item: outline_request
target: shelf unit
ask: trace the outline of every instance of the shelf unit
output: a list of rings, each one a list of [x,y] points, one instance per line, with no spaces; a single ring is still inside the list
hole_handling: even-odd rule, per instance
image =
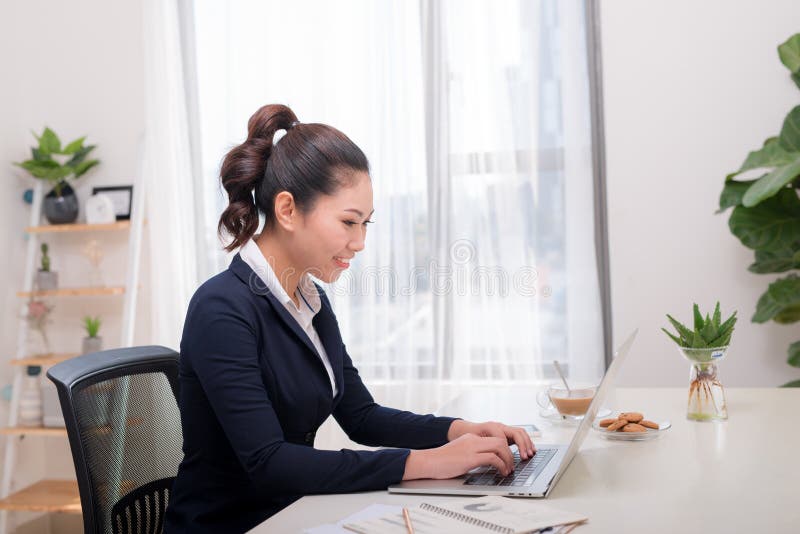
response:
[[[122,329],[119,347],[132,346],[140,267],[144,200],[143,189],[140,183],[135,189],[132,201],[132,219],[103,224],[42,224],[43,183],[38,180],[35,186],[29,226],[25,229],[28,236],[26,255],[26,266],[22,290],[16,293],[20,299],[41,298],[88,298],[122,297]],[[7,361],[14,369],[12,396],[6,425],[0,429],[0,438],[6,439],[0,487],[0,534],[8,533],[8,513],[18,511],[69,513],[81,513],[81,508],[77,481],[42,479],[26,487],[14,488],[14,470],[16,462],[17,447],[24,437],[63,438],[67,436],[66,428],[26,427],[18,425],[19,399],[26,367],[32,365],[47,367],[79,355],[75,353],[26,354],[26,342],[28,334],[28,322],[23,318],[26,305],[22,302],[16,355]],[[64,234],[88,232],[110,232],[128,231],[128,252],[126,282],[124,286],[82,287],[63,288],[47,291],[36,291],[33,286],[37,254],[41,236],[49,234]],[[138,425],[142,421],[129,417],[126,427]],[[108,431],[101,426],[97,428],[98,432]]]

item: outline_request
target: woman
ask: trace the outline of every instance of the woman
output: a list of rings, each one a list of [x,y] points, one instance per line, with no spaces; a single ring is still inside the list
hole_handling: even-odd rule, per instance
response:
[[[233,236],[227,250],[240,249],[228,269],[200,286],[189,304],[181,345],[179,405],[182,419],[184,455],[166,513],[166,533],[230,533],[247,531],[305,494],[379,490],[402,480],[422,478],[452,478],[480,465],[492,465],[506,475],[514,468],[509,443],[516,443],[524,460],[536,451],[525,431],[498,423],[474,423],[458,419],[415,414],[377,405],[363,384],[343,344],[333,309],[324,293],[308,276],[333,283],[365,244],[366,231],[374,204],[366,155],[347,137],[329,125],[300,123],[288,106],[266,105],[249,118],[247,141],[228,152],[221,169],[221,180],[230,200],[218,227]],[[377,451],[326,451],[313,448],[315,432],[331,414],[351,439],[364,445],[396,447]],[[255,235],[261,213],[265,219],[261,234]],[[287,132],[275,145],[273,138],[279,129]]]

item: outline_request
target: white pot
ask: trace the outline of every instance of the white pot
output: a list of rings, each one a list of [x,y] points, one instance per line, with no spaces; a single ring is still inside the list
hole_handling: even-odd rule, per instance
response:
[[[58,273],[53,271],[46,271],[38,270],[36,276],[36,283],[37,289],[41,291],[54,290],[58,289]]]
[[[39,376],[25,376],[22,390],[19,401],[19,426],[41,427],[43,418],[42,406],[42,395],[40,385]]]
[[[84,337],[82,343],[82,354],[85,354],[102,351],[102,336],[98,336],[96,337]]]

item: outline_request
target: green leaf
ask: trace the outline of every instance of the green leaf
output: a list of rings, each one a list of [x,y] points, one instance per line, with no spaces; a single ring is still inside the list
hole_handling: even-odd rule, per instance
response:
[[[57,135],[49,128],[45,128],[44,132],[39,140],[40,145],[39,148],[43,154],[47,154],[58,153],[61,148],[61,143]]]
[[[718,214],[724,212],[727,208],[741,205],[744,194],[756,180],[740,181],[729,180],[725,182],[723,189],[720,195],[719,204],[719,208],[716,213]]]
[[[800,387],[800,380],[794,380],[783,385],[780,387]]]
[[[85,136],[71,142],[63,149],[62,154],[73,154],[77,152],[82,146],[87,136]]]
[[[702,329],[704,325],[703,317],[699,310],[699,306],[694,302],[693,306],[694,328],[696,332]]]
[[[770,284],[767,290],[759,299],[752,321],[758,323],[764,323],[770,320],[783,323],[800,319],[800,279],[793,273],[784,278],[779,279]]]
[[[699,333],[694,333],[692,341],[691,348],[705,348],[708,346],[703,338]]]
[[[713,315],[712,322],[712,323],[717,330],[720,328],[721,314],[719,301],[717,301]]]
[[[800,367],[800,341],[790,344],[788,351],[788,364],[795,367]]]
[[[77,165],[74,169],[75,176],[76,178],[80,177],[93,167],[99,164],[99,160],[87,160],[89,161],[84,161]]]
[[[683,346],[681,339],[675,336],[664,328],[662,326],[661,330],[665,333],[679,346]]]
[[[785,150],[781,145],[778,137],[770,137],[764,141],[762,147],[758,150],[750,152],[741,167],[736,171],[726,177],[726,181],[730,181],[735,176],[740,173],[757,168],[772,168],[784,165],[790,163],[796,159],[797,156]]]
[[[800,240],[800,201],[795,190],[787,188],[754,207],[739,206],[734,209],[729,220],[729,227],[732,233],[747,247],[753,249],[774,250],[788,249]]]
[[[707,343],[717,338],[719,334],[717,330],[708,316],[707,317],[707,322],[702,328],[699,333],[703,340]]]
[[[14,163],[18,166],[31,173],[35,178],[47,178],[47,175],[54,169],[60,168],[60,165],[56,162],[52,160],[45,160],[41,161],[37,160],[28,160],[21,163]]]
[[[788,248],[775,251],[765,250],[755,250],[755,262],[748,267],[749,272],[760,274],[784,272],[791,269],[800,269],[800,241]]]
[[[96,146],[97,145],[88,145],[90,146],[83,147],[76,151],[70,160],[65,164],[72,167],[77,167]]]
[[[782,147],[786,150],[792,152],[800,151],[800,104],[791,110],[785,119],[779,136],[779,141]]]
[[[798,88],[800,88],[800,72],[795,72],[791,74],[791,79],[794,81]]]
[[[781,61],[788,69],[792,73],[797,72],[800,68],[800,32],[792,36],[785,42],[778,46],[778,54]]]
[[[690,343],[693,338],[693,332],[681,323],[668,314],[667,313],[667,318],[685,342]]]
[[[793,180],[800,174],[800,153],[797,153],[794,161],[790,163],[776,168],[771,172],[755,181],[746,192],[742,199],[742,204],[746,207],[752,207],[773,196]]]

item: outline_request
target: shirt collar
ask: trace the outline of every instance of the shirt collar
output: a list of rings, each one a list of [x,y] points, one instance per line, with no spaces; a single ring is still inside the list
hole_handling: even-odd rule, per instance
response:
[[[285,306],[291,306],[300,312],[307,311],[311,312],[312,316],[319,312],[321,305],[321,301],[318,289],[307,273],[302,275],[299,281],[296,293],[300,302],[299,309],[283,288],[269,263],[254,240],[250,239],[241,247],[239,252],[242,259],[248,264],[264,283],[269,291]]]

